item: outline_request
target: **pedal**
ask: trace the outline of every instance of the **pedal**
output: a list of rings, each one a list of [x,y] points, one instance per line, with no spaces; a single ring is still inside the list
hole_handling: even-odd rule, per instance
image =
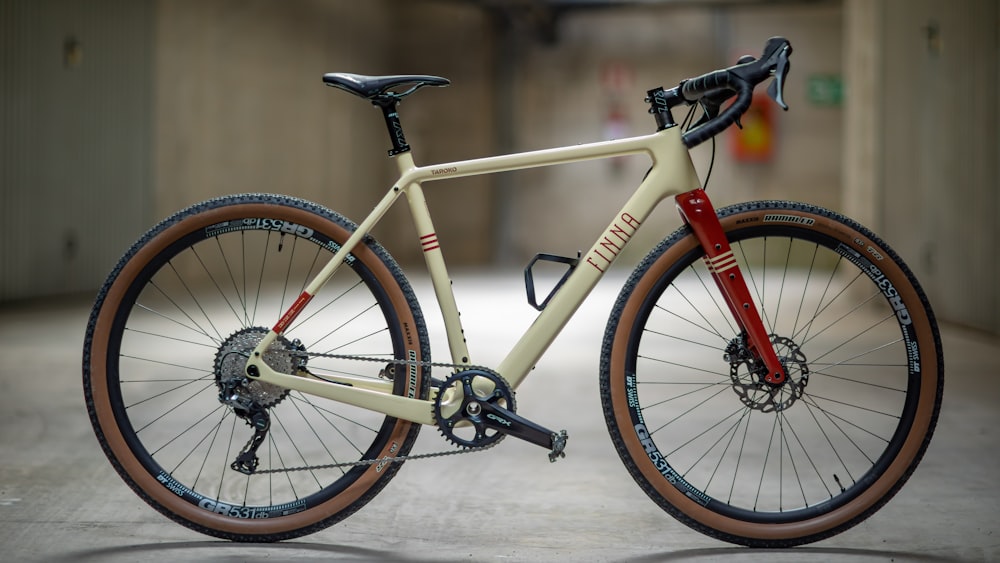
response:
[[[565,430],[556,433],[513,412],[494,403],[481,402],[483,424],[500,432],[546,448],[550,450],[548,455],[550,462],[554,462],[558,459],[565,456],[564,450],[569,436]]]
[[[553,443],[551,451],[548,455],[549,461],[554,463],[556,461],[560,458],[565,457],[564,449],[568,440],[568,435],[566,430],[561,430],[558,434],[552,433],[552,440]]]

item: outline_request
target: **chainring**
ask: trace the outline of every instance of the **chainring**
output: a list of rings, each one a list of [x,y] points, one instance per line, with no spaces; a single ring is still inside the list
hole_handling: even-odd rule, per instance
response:
[[[446,440],[456,445],[468,448],[478,448],[492,446],[506,435],[486,426],[482,407],[484,403],[497,404],[514,413],[516,407],[513,391],[505,380],[497,373],[482,367],[458,372],[447,378],[439,387],[437,396],[434,402],[434,414],[439,430]]]

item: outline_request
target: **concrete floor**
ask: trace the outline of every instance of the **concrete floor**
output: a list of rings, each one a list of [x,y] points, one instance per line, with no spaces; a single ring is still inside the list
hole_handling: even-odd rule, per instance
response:
[[[0,306],[0,494],[0,561],[253,561],[278,560],[421,561],[958,561],[1000,561],[1000,367],[1000,340],[951,326],[942,326],[947,367],[945,402],[935,437],[921,466],[896,498],[866,522],[834,538],[802,548],[778,551],[737,548],[700,535],[663,514],[634,484],[614,452],[603,421],[598,394],[597,361],[606,318],[622,278],[611,275],[597,290],[517,394],[518,411],[550,427],[569,430],[568,458],[550,465],[542,449],[510,438],[490,452],[408,463],[379,497],[347,520],[322,532],[283,544],[249,545],[222,542],[189,531],[152,511],[122,483],[98,447],[84,409],[80,381],[80,351],[90,298]],[[455,286],[475,363],[495,364],[531,318],[519,276],[456,275]],[[432,427],[424,430],[415,451],[439,451],[447,447]],[[430,313],[433,297],[424,281],[416,286],[434,332],[440,324]],[[547,398],[547,391],[571,381],[573,392]],[[436,358],[442,358],[447,347],[432,337]],[[498,311],[508,320],[494,323]]]

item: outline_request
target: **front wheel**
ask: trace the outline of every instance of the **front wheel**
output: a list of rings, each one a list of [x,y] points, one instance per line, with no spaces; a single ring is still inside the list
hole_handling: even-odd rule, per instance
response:
[[[786,202],[757,202],[719,210],[721,223],[788,377],[780,388],[764,382],[707,268],[701,246],[687,228],[680,229],[651,252],[631,276],[617,300],[605,334],[601,371],[601,395],[607,425],[621,459],[639,485],[659,506],[689,526],[724,541],[759,547],[793,546],[835,535],[869,517],[897,492],[915,468],[928,445],[940,407],[943,384],[943,361],[939,333],[928,301],[907,266],[874,234],[844,217],[816,207]]]
[[[250,353],[356,228],[347,219],[316,205],[284,196],[242,195],[217,199],[185,209],[154,228],[125,254],[100,292],[89,321],[84,346],[83,381],[89,416],[103,449],[119,474],[145,501],[170,518],[200,532],[238,541],[276,541],[314,532],[349,515],[375,496],[395,473],[400,464],[369,461],[406,455],[415,439],[420,425],[246,378],[242,372]],[[357,246],[314,300],[263,355],[273,369],[294,375],[306,370],[317,378],[341,375],[378,380],[396,395],[426,398],[429,375],[417,365],[430,359],[425,324],[411,288],[388,253],[370,239]],[[233,465],[256,439],[253,458]],[[364,362],[343,359],[353,355],[379,360]],[[403,361],[410,362],[407,369],[394,369]]]

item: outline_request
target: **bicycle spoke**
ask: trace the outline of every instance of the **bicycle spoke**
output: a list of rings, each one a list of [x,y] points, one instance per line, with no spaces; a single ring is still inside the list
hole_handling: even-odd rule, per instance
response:
[[[239,322],[240,317],[232,303],[213,273],[207,266],[196,246],[192,246],[190,249],[201,269],[212,283],[212,284],[219,296],[226,304]],[[234,292],[235,290],[235,283],[234,281]]]
[[[209,428],[208,432],[191,447],[187,454],[182,457],[170,471],[174,473],[208,437],[211,434],[216,434],[222,423],[230,413],[220,405],[217,409],[206,414],[201,418],[197,420],[154,451],[150,452],[154,456],[158,454],[167,447],[171,445],[177,440],[192,430],[211,416],[222,410],[222,418],[214,426]]]
[[[724,320],[728,326],[730,333],[736,332],[735,325],[729,315],[725,313],[717,291],[709,289],[709,282],[706,282],[705,277],[711,278],[711,275],[703,276],[700,270],[693,267],[693,266],[689,268],[700,284],[705,294],[711,299],[720,318]],[[685,297],[687,304],[710,326],[712,326],[712,331],[725,341],[721,331],[717,330],[701,311],[701,310]],[[676,289],[680,294],[680,288]],[[712,285],[716,282],[711,281]]]
[[[199,346],[215,350],[217,346],[171,336],[159,333],[156,333],[127,327],[124,332],[131,333],[140,334],[166,340]]]
[[[209,379],[214,379],[211,374],[206,376],[194,379],[180,380],[165,380],[161,379],[157,380],[149,380],[143,381],[143,383],[154,382],[170,382],[183,381],[183,383],[177,386],[165,390],[159,393],[150,396],[143,399],[126,405],[127,410],[144,403],[161,397],[192,384],[201,381],[205,381]],[[204,371],[194,368],[186,368],[198,371]],[[124,383],[128,383],[128,380],[121,382]],[[168,365],[172,364],[164,364]]]
[[[792,326],[791,334],[796,335],[799,333],[799,324],[802,312],[805,307],[806,298],[810,293],[811,282],[816,266],[816,261],[819,251],[819,244],[812,244],[812,253],[809,266],[806,271],[806,277],[801,294],[799,303],[796,312],[795,320]]]
[[[645,334],[652,334],[694,345],[712,349],[718,351],[720,354],[724,352],[724,348],[695,340],[674,335],[646,328],[644,331]]]
[[[280,295],[280,299],[276,318],[280,318],[281,314],[285,311],[285,299],[288,294],[288,285],[291,279],[292,271],[292,266],[294,261],[298,238],[296,237],[291,237],[291,248],[286,271],[285,270],[284,283]],[[282,251],[285,236],[282,232],[278,247],[278,253]]]
[[[323,352],[327,354],[334,353],[344,349],[353,344],[368,340],[377,335],[384,334],[387,329],[381,328],[374,331],[360,336],[353,340],[342,343],[332,348],[330,348]],[[332,335],[336,330],[326,335],[322,340]]]
[[[223,249],[219,237],[215,237],[215,243],[220,257],[229,276],[241,310],[244,312],[241,318],[239,313],[234,310],[234,312],[237,316],[240,326],[245,327],[250,325],[246,316],[246,296],[245,291],[241,293],[237,282],[233,267],[230,263],[228,255]]]
[[[661,430],[677,421],[694,412],[696,408],[705,404],[726,390],[725,388],[720,389],[720,390],[681,413],[666,422],[654,430],[650,431],[650,435],[654,435]]]
[[[686,267],[669,266],[678,273],[647,306],[640,339],[635,339],[626,371],[635,381],[625,392],[643,424],[639,449],[657,452],[688,486],[741,512],[740,518],[800,518],[794,515],[836,504],[838,498],[864,487],[861,476],[873,470],[890,444],[910,392],[907,354],[894,311],[885,305],[884,293],[865,272],[828,243],[767,234],[729,242],[790,382],[778,387],[763,383],[736,327],[716,285],[701,274],[703,259],[696,256]],[[748,226],[746,233],[767,230]]]
[[[141,432],[164,417],[172,413],[177,409],[212,386],[214,386],[214,381],[194,392],[194,393],[167,410],[143,426],[135,430],[137,434]],[[125,407],[127,410],[132,407],[142,403],[143,401]]]
[[[212,322],[210,316],[207,315],[203,307],[183,278],[177,271],[172,261],[167,264],[171,271],[174,275],[201,314],[201,315],[209,325],[215,333],[217,337],[217,341],[224,339]],[[195,322],[187,313],[182,310],[181,312],[189,319]],[[171,298],[171,302],[174,303],[174,302]]]
[[[263,246],[264,250],[262,254],[262,262],[259,271],[257,283],[257,290],[255,294],[255,299],[251,318],[256,320],[258,306],[260,301],[261,293],[263,285],[264,275],[266,268],[269,247],[272,234],[268,232]]]
[[[316,309],[312,309],[309,315],[300,318],[291,326],[287,332],[291,333],[292,332],[326,310],[330,307],[339,302],[348,295],[351,291],[360,286],[362,282],[359,279],[356,283],[329,299],[325,305]]]
[[[222,341],[214,338],[203,329],[194,321],[188,318],[194,326],[189,325],[177,320],[166,314],[142,304],[136,304],[137,308],[148,312],[152,314],[191,331],[204,336],[213,342],[217,344]],[[151,284],[151,287],[156,287],[155,284]]]
[[[308,429],[315,438],[318,444],[323,448],[330,460],[334,463],[338,463],[337,457],[332,453],[327,445],[323,440],[312,424],[307,423]],[[298,403],[292,401],[291,403],[294,407],[303,421],[308,421],[299,407]]]
[[[283,432],[291,449],[295,451],[298,460],[304,465],[308,465],[309,462],[302,452],[298,443],[298,439],[294,438],[284,425],[281,418],[275,412],[273,415],[273,422],[279,426]],[[307,472],[316,484],[317,488],[322,488],[322,485],[312,469],[308,469]],[[282,467],[287,467],[282,457]],[[299,498],[298,493],[296,493],[296,498]]]

